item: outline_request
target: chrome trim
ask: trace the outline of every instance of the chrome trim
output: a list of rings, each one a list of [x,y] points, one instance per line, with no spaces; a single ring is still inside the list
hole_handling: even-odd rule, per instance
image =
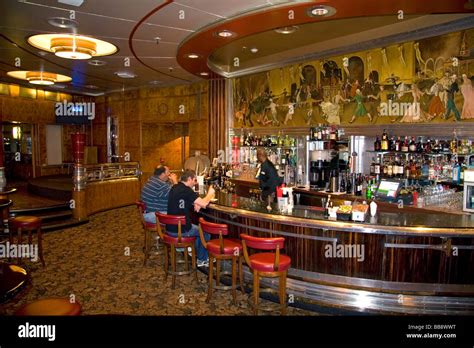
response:
[[[405,227],[395,226],[369,225],[362,223],[309,219],[275,214],[273,215],[246,210],[239,208],[233,208],[219,205],[215,203],[211,203],[208,208],[228,214],[238,214],[244,217],[288,225],[318,229],[325,229],[346,232],[353,232],[373,234],[381,234],[407,236],[421,236],[470,238],[474,237],[474,228],[445,228],[423,227]]]
[[[370,291],[359,289],[344,288],[340,286],[310,283],[296,279],[288,278],[286,294],[290,296],[292,295],[297,299],[323,306],[334,307],[359,312],[386,314],[436,315],[474,315],[474,297],[462,296],[449,296],[421,295],[410,293],[386,293],[378,291]],[[278,289],[278,279],[261,278],[261,286],[266,286],[276,290]],[[252,283],[253,276],[246,265],[244,267],[244,282]],[[443,284],[422,284],[434,288]],[[458,285],[444,284],[448,287],[460,286]],[[223,268],[231,267],[224,263]],[[290,269],[290,275],[294,269]]]

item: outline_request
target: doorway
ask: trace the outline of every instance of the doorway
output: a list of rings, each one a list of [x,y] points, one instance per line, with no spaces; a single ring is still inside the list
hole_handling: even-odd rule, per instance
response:
[[[27,180],[33,177],[33,151],[32,128],[30,124],[15,122],[3,122],[2,127],[4,158],[4,162],[5,172],[7,180]]]

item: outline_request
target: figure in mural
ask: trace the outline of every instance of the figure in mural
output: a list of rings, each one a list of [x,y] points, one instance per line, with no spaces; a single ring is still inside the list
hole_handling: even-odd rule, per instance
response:
[[[245,117],[248,111],[248,102],[243,98],[241,101],[240,106],[240,110],[236,111],[235,113],[235,117],[237,121],[241,124],[245,125]]]
[[[457,81],[457,75],[453,74],[450,79],[450,84],[448,89],[447,90],[447,105],[446,112],[444,118],[447,119],[450,117],[451,112],[453,112],[455,116],[455,121],[460,121],[460,114],[455,104],[454,97],[455,99],[455,93],[459,91],[459,87]]]
[[[344,98],[349,98],[350,96],[351,87],[351,83],[350,83],[349,79],[346,79],[346,81],[343,85],[342,87],[343,93]]]
[[[464,98],[464,102],[463,107],[461,114],[461,118],[466,119],[470,118],[474,118],[474,88],[471,81],[467,76],[466,74],[462,74],[463,82],[460,88],[462,94]]]
[[[449,75],[450,74],[446,73],[445,74],[439,81],[439,85],[440,83],[441,87],[439,91],[439,97],[443,104],[445,109],[447,109],[448,98],[448,94],[447,92],[449,88],[451,83],[450,80]]]
[[[423,94],[415,83],[414,85],[413,83],[411,91],[413,99],[412,103],[410,105],[405,112],[405,113],[400,122],[406,123],[410,123],[425,122],[430,120],[432,117],[422,110],[420,104],[420,99]]]
[[[285,115],[284,125],[287,125],[288,121],[293,119],[292,118],[294,113],[294,110],[296,105],[297,104],[289,102],[291,103],[286,104],[286,106],[288,110],[286,116]]]
[[[354,100],[356,103],[356,107],[353,115],[350,121],[351,124],[355,121],[356,117],[361,117],[367,115],[369,119],[369,122],[372,122],[372,117],[370,113],[368,113],[363,103],[363,96],[360,90],[361,89],[357,89],[355,93]]]
[[[277,104],[273,101],[272,97],[269,101],[270,101],[270,105],[265,108],[270,109],[271,117],[272,117],[271,121],[272,125],[276,125],[277,126],[281,123],[278,121],[277,114]]]
[[[360,85],[359,81],[357,80],[356,80],[351,84],[350,97],[354,98],[356,95],[356,91],[359,89]]]
[[[432,97],[428,107],[428,112],[431,116],[435,117],[441,115],[443,115],[445,111],[445,108],[443,103],[440,97],[440,92],[441,92],[443,88],[438,79],[435,79],[435,81],[431,87],[429,91],[429,93],[434,97]]]
[[[384,85],[380,84],[379,87],[379,92],[375,95],[370,95],[367,97],[379,101],[378,105],[377,105],[376,109],[378,116],[390,116],[388,115],[383,115],[382,108],[383,107],[389,105],[389,100],[388,95],[389,97],[389,91],[386,90]]]

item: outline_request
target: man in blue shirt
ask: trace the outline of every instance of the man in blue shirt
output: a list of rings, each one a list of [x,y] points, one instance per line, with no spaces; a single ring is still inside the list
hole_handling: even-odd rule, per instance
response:
[[[144,216],[146,222],[156,223],[156,218],[155,211],[165,214],[167,213],[168,197],[172,186],[178,182],[176,174],[170,174],[170,169],[166,166],[160,166],[155,169],[154,174],[143,187],[141,194],[141,200],[145,203],[146,209]]]

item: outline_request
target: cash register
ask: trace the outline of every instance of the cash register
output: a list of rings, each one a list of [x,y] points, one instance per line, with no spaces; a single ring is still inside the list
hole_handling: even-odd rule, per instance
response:
[[[376,191],[375,196],[376,200],[387,202],[394,203],[398,202],[401,186],[401,182],[397,180],[381,179]]]

